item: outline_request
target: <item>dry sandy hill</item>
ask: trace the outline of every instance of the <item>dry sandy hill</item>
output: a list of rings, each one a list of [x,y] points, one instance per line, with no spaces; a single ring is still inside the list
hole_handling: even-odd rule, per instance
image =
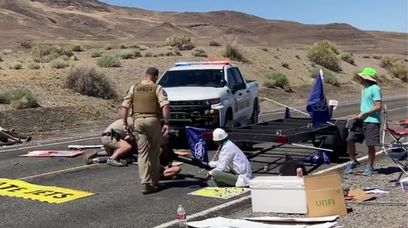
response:
[[[268,46],[286,48],[301,48],[323,39],[331,40],[344,50],[359,53],[384,53],[407,54],[407,34],[399,33],[363,31],[346,24],[308,25],[295,22],[270,20],[242,13],[230,11],[222,11],[203,13],[190,13],[158,12],[139,9],[112,6],[95,0],[0,0],[0,47],[9,47],[24,40],[31,40],[39,42],[63,42],[69,40],[96,41],[129,40],[136,40],[140,42],[162,42],[167,37],[175,33],[185,33],[190,35],[197,44],[206,44],[210,41],[229,42],[234,41],[246,46]]]
[[[210,58],[220,58],[227,42],[236,43],[241,53],[249,62],[233,62],[240,67],[246,78],[258,80],[262,95],[287,104],[303,106],[314,79],[310,76],[320,67],[309,60],[305,48],[322,39],[328,39],[336,43],[342,52],[347,51],[354,53],[355,64],[339,61],[343,71],[337,73],[331,72],[341,86],[325,85],[326,96],[330,99],[334,98],[346,103],[357,99],[361,86],[353,80],[353,74],[368,65],[377,68],[385,96],[407,94],[407,84],[398,79],[382,67],[383,57],[395,57],[404,64],[408,63],[406,42],[408,34],[370,31],[362,31],[346,24],[309,25],[293,22],[269,20],[242,13],[227,11],[203,13],[190,13],[156,12],[133,8],[115,7],[93,0],[0,0],[0,92],[19,87],[29,88],[37,98],[40,108],[17,110],[6,104],[0,104],[0,126],[6,128],[14,128],[18,131],[35,134],[34,138],[49,136],[66,135],[73,132],[95,134],[95,129],[103,127],[117,117],[115,108],[120,104],[120,100],[105,100],[76,93],[65,87],[65,81],[72,67],[85,65],[91,67],[104,74],[120,97],[124,95],[130,84],[140,79],[147,67],[156,66],[162,73],[177,61],[199,61],[207,58],[193,56],[194,50],[180,52],[180,56],[166,56],[173,48],[162,45],[167,37],[176,33],[184,33],[191,36],[195,45],[206,52]],[[38,69],[30,69],[33,61],[30,48],[18,49],[22,41],[29,40],[36,43],[56,43],[81,44],[85,51],[75,53],[76,58],[65,61],[70,66],[63,69],[53,68],[51,63],[38,63]],[[121,44],[131,45],[144,43],[144,49],[140,48],[141,57],[130,59],[120,59],[121,67],[105,68],[97,66],[97,58],[91,57],[95,51],[114,56],[126,50],[118,49]],[[288,93],[278,88],[266,88],[264,84],[266,75],[273,72],[282,73],[287,77],[294,92]],[[262,110],[278,108],[264,101]],[[218,41],[222,46],[209,46],[209,41]],[[112,50],[101,49],[107,45],[111,46]],[[21,65],[20,69],[16,69],[13,65]]]

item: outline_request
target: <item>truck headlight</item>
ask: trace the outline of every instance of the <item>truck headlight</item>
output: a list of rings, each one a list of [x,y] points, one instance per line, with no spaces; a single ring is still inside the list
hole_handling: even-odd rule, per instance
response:
[[[209,105],[207,106],[217,104],[221,103],[221,99],[219,98],[215,98],[217,99],[211,99],[203,101],[204,105]]]
[[[206,115],[210,115],[215,114],[215,110],[211,109],[212,110],[205,110],[204,113]]]

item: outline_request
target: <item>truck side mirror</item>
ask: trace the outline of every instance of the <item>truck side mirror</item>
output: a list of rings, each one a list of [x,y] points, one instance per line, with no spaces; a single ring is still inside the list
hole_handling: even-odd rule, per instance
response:
[[[233,94],[239,90],[243,89],[242,88],[242,85],[238,84],[234,85],[233,85],[231,90]]]
[[[224,80],[221,80],[221,84],[224,88],[227,84],[228,83]]]

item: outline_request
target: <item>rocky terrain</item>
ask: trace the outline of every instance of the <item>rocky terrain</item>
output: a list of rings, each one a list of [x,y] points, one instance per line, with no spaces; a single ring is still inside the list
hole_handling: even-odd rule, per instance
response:
[[[262,96],[276,99],[288,104],[303,105],[314,80],[312,76],[320,66],[310,61],[306,52],[314,42],[326,39],[336,44],[340,55],[347,53],[352,54],[353,64],[340,60],[341,71],[337,72],[328,71],[335,79],[336,85],[328,83],[325,86],[327,98],[349,102],[357,100],[361,86],[353,79],[356,72],[367,66],[376,67],[380,80],[385,95],[400,95],[407,94],[407,84],[393,74],[385,64],[388,57],[394,59],[402,68],[407,65],[407,34],[386,32],[363,31],[346,24],[308,25],[295,22],[268,20],[239,12],[223,11],[203,13],[191,13],[157,12],[134,8],[115,7],[95,0],[86,1],[74,0],[0,0],[0,94],[10,89],[23,87],[31,90],[38,102],[39,108],[17,110],[8,104],[0,104],[0,126],[43,137],[47,137],[58,133],[90,131],[105,125],[117,117],[116,109],[128,88],[140,78],[148,67],[156,66],[162,73],[177,61],[196,61],[222,58],[227,45],[232,44],[247,61],[232,61],[241,68],[246,78],[258,80]],[[65,87],[67,76],[72,69],[79,66],[92,67],[105,76],[118,95],[116,99],[104,99],[83,95]],[[74,45],[81,48],[72,52],[72,56],[63,56],[64,67],[60,67],[51,62],[35,62],[33,53],[38,44],[50,44],[63,47]],[[98,66],[96,52],[102,55],[121,56],[125,51],[138,52],[137,56],[120,59],[120,67],[107,68]],[[196,48],[192,50],[177,50],[166,43],[166,38],[175,34],[187,34]],[[265,82],[269,73],[280,73],[287,77],[291,92],[278,87],[268,88]],[[208,57],[201,57],[195,54],[196,49],[202,49]]]

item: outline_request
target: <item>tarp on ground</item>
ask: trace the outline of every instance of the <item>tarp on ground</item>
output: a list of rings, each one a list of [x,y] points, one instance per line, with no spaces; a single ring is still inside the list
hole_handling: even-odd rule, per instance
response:
[[[251,189],[247,188],[229,187],[206,187],[199,190],[198,190],[187,194],[191,195],[207,197],[215,198],[228,199],[245,193],[249,191]]]
[[[80,155],[84,153],[84,151],[78,150],[39,150],[37,151],[33,151],[26,153],[28,154],[20,155],[23,157],[74,157]]]

